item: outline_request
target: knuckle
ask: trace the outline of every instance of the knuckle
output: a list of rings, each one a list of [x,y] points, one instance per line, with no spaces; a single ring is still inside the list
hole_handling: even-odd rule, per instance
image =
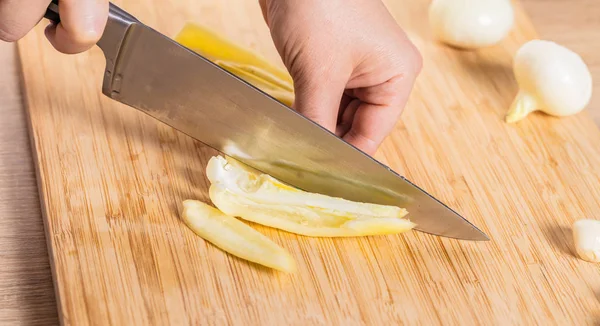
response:
[[[380,104],[387,105],[395,104],[401,102],[402,98],[402,83],[403,75],[398,76],[393,78],[386,82],[382,87],[380,91]]]
[[[410,43],[409,48],[408,46],[406,55],[408,59],[409,65],[413,68],[415,75],[419,74],[421,71],[423,67],[423,57],[421,53],[418,49],[414,44]]]
[[[415,68],[416,68],[415,72],[418,74],[422,71],[423,67],[424,61],[422,54],[417,50],[416,55],[414,60],[415,64]]]

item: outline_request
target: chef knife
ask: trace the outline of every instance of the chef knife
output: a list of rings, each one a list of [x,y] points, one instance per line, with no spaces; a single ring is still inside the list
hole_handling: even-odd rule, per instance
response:
[[[468,240],[489,240],[486,235],[456,212],[389,168],[273,98],[194,52],[140,22],[133,16],[111,3],[108,21],[103,35],[97,44],[105,54],[106,62],[102,91],[106,96],[139,110],[225,154],[280,180],[304,190],[357,201],[404,207],[409,211],[409,218],[417,224],[416,230],[445,237]],[[50,4],[45,17],[57,23],[60,19],[57,0]]]

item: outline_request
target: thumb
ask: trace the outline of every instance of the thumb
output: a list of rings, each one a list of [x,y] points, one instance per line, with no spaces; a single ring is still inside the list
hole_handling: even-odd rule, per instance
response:
[[[294,82],[295,100],[293,104],[293,109],[299,113],[330,131],[335,132],[338,116],[339,108],[346,84],[347,78],[329,78],[325,77],[321,74],[308,74],[299,76],[299,77],[292,75]]]

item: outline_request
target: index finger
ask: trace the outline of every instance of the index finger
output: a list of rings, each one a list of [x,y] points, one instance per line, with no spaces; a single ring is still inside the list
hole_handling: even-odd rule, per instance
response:
[[[382,84],[376,86],[354,90],[354,96],[361,101],[354,115],[350,129],[343,137],[343,139],[368,154],[373,155],[387,136],[393,129],[399,118],[412,90],[415,78],[411,75],[404,75],[395,77]]]

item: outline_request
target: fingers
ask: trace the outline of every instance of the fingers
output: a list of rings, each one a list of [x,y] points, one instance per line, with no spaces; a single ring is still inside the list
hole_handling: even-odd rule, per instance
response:
[[[349,131],[352,126],[352,123],[354,119],[356,112],[361,104],[361,101],[357,99],[351,99],[346,101],[346,105],[340,109],[340,115],[339,113],[338,123],[336,127],[336,135],[339,137],[343,137]]]
[[[50,1],[51,0],[0,0],[0,39],[4,41],[11,42],[17,41],[28,33],[42,18]]]
[[[108,0],[61,0],[59,6],[59,13],[61,17],[61,23],[56,26],[52,24],[46,31],[46,35],[54,47],[59,51],[71,54],[85,51],[94,45],[100,38],[105,27],[108,15]],[[0,0],[0,39],[10,42],[19,40],[41,20],[50,2],[49,0]]]
[[[378,106],[362,103],[361,104],[355,114],[354,122],[351,128],[343,137],[343,139],[369,155],[374,155],[376,151],[386,136],[392,129],[398,118],[398,112],[388,107]]]
[[[368,154],[373,156],[387,135],[391,132],[398,120],[412,90],[415,78],[411,75],[396,77],[380,85],[367,88],[354,90],[354,95],[361,100],[353,116],[350,129],[342,138],[346,141]],[[351,110],[348,115],[352,114]]]
[[[327,80],[318,74],[310,74],[311,78],[294,77],[295,101],[293,106],[296,111],[330,131],[335,133],[338,117],[338,113],[347,78],[342,78],[335,80]]]
[[[107,21],[109,6],[108,0],[60,0],[59,7],[59,13],[61,17],[61,22],[57,25],[50,25],[46,30],[46,35],[51,43],[58,51],[69,54],[79,53],[87,50],[97,43],[101,37]]]

